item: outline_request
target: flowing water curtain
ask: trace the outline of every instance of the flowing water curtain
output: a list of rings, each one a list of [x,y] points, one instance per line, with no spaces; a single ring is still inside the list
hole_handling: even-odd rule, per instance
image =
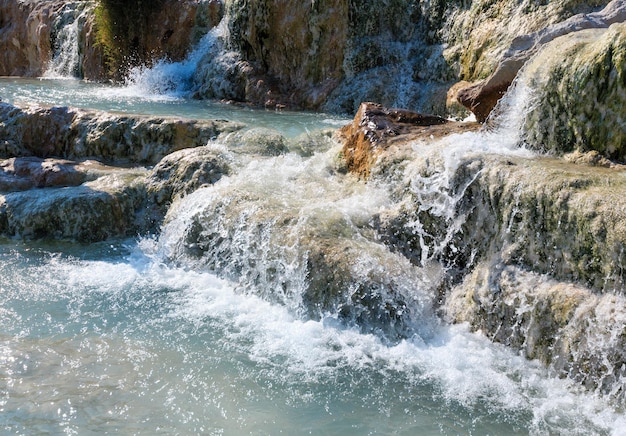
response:
[[[58,14],[53,23],[53,31],[51,32],[52,58],[44,74],[44,77],[53,78],[82,78],[83,73],[81,64],[82,60],[81,46],[81,33],[87,20],[89,15],[93,13],[93,5],[89,2],[73,2],[65,4]]]

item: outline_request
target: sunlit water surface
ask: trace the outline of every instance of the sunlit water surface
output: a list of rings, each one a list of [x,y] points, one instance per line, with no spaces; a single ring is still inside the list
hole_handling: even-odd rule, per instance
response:
[[[241,122],[250,126],[272,128],[277,130],[287,137],[294,137],[313,130],[327,128],[336,128],[349,123],[347,118],[328,114],[254,109],[241,105],[205,100],[197,100],[186,98],[178,93],[155,94],[144,88],[135,86],[122,87],[92,83],[74,79],[52,79],[0,78],[0,100],[16,104],[32,104],[58,106],[64,106],[124,113],[160,116],[169,116],[205,120],[216,119]]]
[[[520,434],[619,434],[626,430],[623,412],[607,400],[593,397],[568,381],[555,379],[541,366],[460,326],[439,325],[426,341],[417,336],[393,345],[339,323],[331,316],[318,322],[299,318],[287,308],[235,290],[237,286],[207,273],[167,265],[158,254],[158,241],[140,239],[88,245],[0,241],[0,430],[16,434],[270,434],[403,434],[418,435],[441,434],[505,435]],[[317,114],[279,113],[174,97],[127,95],[129,90],[68,80],[1,79],[0,94],[3,100],[159,115],[227,119],[276,128],[291,137],[310,130],[344,124],[344,119]]]
[[[58,433],[121,432],[127,434],[358,434],[461,434],[600,433],[619,424],[621,418],[599,400],[586,397],[565,382],[549,379],[541,368],[459,327],[443,327],[431,344],[408,340],[394,346],[384,345],[375,337],[337,326],[330,320],[317,322],[295,319],[285,308],[233,292],[232,285],[211,275],[171,268],[158,262],[152,255],[153,241],[89,245],[46,245],[5,242],[0,245],[0,325],[0,429],[21,434]]]

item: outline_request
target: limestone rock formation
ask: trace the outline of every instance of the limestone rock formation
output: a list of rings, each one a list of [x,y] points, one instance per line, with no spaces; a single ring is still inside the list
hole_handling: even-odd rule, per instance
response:
[[[419,263],[432,258],[463,271],[473,266],[473,262],[483,256],[491,257],[496,253],[500,262],[523,267],[562,281],[578,282],[597,292],[623,291],[626,281],[626,275],[621,266],[626,260],[626,185],[623,180],[623,167],[610,168],[592,167],[548,159],[501,158],[488,156],[464,159],[455,168],[455,172],[444,177],[439,176],[445,164],[435,153],[410,163],[411,171],[424,175],[420,183],[434,183],[432,196],[414,198],[409,187],[400,182],[396,188],[401,206],[380,216],[381,232],[391,245]],[[385,159],[398,160],[392,153],[379,159],[381,167],[387,165]],[[377,172],[372,175],[378,178],[387,176]],[[443,214],[442,206],[451,207]],[[410,230],[413,225],[419,230]]]
[[[232,159],[225,150],[208,146],[176,151],[164,157],[151,171],[147,179],[147,192],[150,199],[157,205],[163,208],[162,215],[164,216],[171,202],[202,187],[216,183],[221,177],[230,173],[230,163]]]
[[[387,106],[402,107],[432,113],[445,114],[446,90],[459,79],[472,82],[486,77],[493,72],[517,37],[548,29],[578,13],[593,13],[607,4],[608,0],[585,2],[563,0],[544,3],[511,1],[433,2],[427,4],[403,0],[388,1],[383,8],[376,2],[320,2],[306,3],[291,1],[272,2],[266,1],[234,0],[225,3],[228,31],[225,37],[227,50],[232,50],[228,72],[229,80],[235,82],[224,97],[248,101],[263,106],[280,105],[345,113],[354,113],[362,101],[378,101]],[[199,86],[199,94],[220,98],[214,86]],[[215,74],[205,74],[201,80],[212,80]],[[593,14],[589,21],[597,20]]]
[[[286,305],[308,318],[319,319],[330,314],[337,314],[338,321],[377,333],[392,342],[405,337],[417,327],[411,321],[430,308],[431,298],[415,296],[413,292],[424,287],[418,271],[400,254],[390,252],[388,248],[374,240],[367,213],[352,212],[331,206],[347,192],[359,186],[347,187],[310,173],[321,171],[326,175],[330,169],[302,162],[301,157],[287,156],[259,158],[232,177],[213,186],[199,189],[175,203],[169,211],[160,238],[161,248],[172,262],[181,262],[211,271],[236,283],[242,292],[253,292],[269,300]]]
[[[106,162],[129,162],[147,164],[154,164],[167,154],[180,149],[206,145],[208,141],[226,132],[233,132],[243,126],[225,121],[202,121],[140,116],[121,116],[108,113],[58,107],[47,108],[37,107],[20,108],[6,103],[0,103],[0,156],[5,158],[31,156],[76,159],[95,157]]]
[[[243,55],[243,60],[249,67],[248,80],[250,84],[246,88],[254,92],[254,101],[263,105],[270,102],[314,108],[320,106],[342,75],[342,66],[348,28],[348,4],[344,1],[321,1],[305,3],[296,0],[268,1],[233,0],[226,3],[226,12],[229,17],[230,44]]]
[[[488,264],[481,264],[454,289],[446,305],[447,315],[452,322],[466,322],[493,340],[522,351],[526,357],[538,360],[550,367],[559,377],[569,377],[590,390],[624,400],[626,388],[623,384],[626,343],[623,328],[626,309],[626,300],[623,295],[607,294],[599,295],[580,285],[552,280],[546,281],[544,277],[513,266],[495,268]]]
[[[32,189],[20,192],[12,192],[0,194],[0,234],[28,239],[52,238],[90,242],[99,241],[114,237],[124,236],[141,230],[145,232],[144,223],[138,219],[138,214],[144,203],[145,189],[141,187],[145,170],[125,170],[116,172],[78,186],[61,188]]]
[[[2,0],[0,6],[0,76],[37,76],[42,74],[51,56],[50,40],[52,23],[56,12],[64,4],[62,0],[50,2]]]
[[[262,156],[277,156],[288,152],[288,142],[284,136],[279,132],[269,128],[253,127],[239,130],[223,137],[223,143],[237,153],[250,154]]]
[[[577,15],[532,33],[515,37],[506,51],[502,54],[502,59],[493,73],[486,79],[476,84],[458,91],[457,99],[475,114],[479,122],[485,121],[498,101],[508,89],[518,72],[531,57],[538,52],[541,46],[561,36],[585,29],[598,28],[606,28],[612,24],[626,21],[626,4],[621,0],[613,0],[601,11]],[[563,52],[561,59],[567,62],[568,56]]]
[[[587,30],[565,36],[554,42],[539,58],[542,64],[533,85],[536,101],[527,115],[524,127],[525,140],[531,147],[553,154],[562,154],[573,151],[584,153],[594,151],[603,157],[621,162],[626,162],[626,23],[615,23],[605,30]],[[558,62],[548,60],[556,50],[560,54]],[[622,3],[625,17],[626,3]]]
[[[2,24],[0,32],[0,75],[41,75],[50,61],[62,24],[57,18],[89,9],[90,13],[81,18],[78,42],[80,55],[79,76],[93,80],[122,79],[129,67],[150,64],[161,58],[180,60],[209,28],[225,16],[222,53],[208,54],[194,77],[196,96],[245,101],[267,107],[293,107],[353,114],[362,101],[378,101],[389,107],[400,107],[442,115],[446,114],[446,91],[458,80],[475,81],[493,75],[482,88],[464,92],[462,100],[470,102],[479,120],[484,119],[523,63],[539,45],[565,32],[583,27],[606,25],[623,19],[623,2],[616,0],[603,12],[597,12],[608,0],[579,1],[559,0],[542,3],[508,0],[494,2],[487,0],[432,2],[428,3],[405,0],[392,0],[381,7],[378,2],[318,1],[314,2],[251,0],[221,0],[103,3],[62,0],[17,2],[5,0],[0,6]],[[583,17],[571,17],[578,13],[588,13]]]
[[[200,38],[221,21],[223,11],[222,0],[188,0],[182,1],[166,0],[155,2],[130,1],[122,2],[99,0],[95,16],[95,42],[104,48],[102,61],[106,64],[107,77],[122,81],[130,68],[137,66],[150,65],[162,58],[180,62]]]
[[[60,159],[45,159],[34,157],[9,158],[0,162],[0,192],[22,191],[34,188],[77,186],[89,180],[93,180],[106,171],[106,167],[95,161],[89,161],[79,162]]]
[[[0,5],[0,76],[42,76],[54,55],[55,43],[64,26],[70,25],[85,10],[89,11],[81,20],[78,27],[77,50],[80,57],[77,71],[70,72],[79,77],[94,80],[119,79],[129,66],[147,63],[163,58],[178,60],[183,58],[195,42],[221,19],[224,5],[218,0],[163,1],[158,3],[158,8],[145,18],[146,23],[122,23],[123,19],[131,17],[123,11],[114,16],[116,25],[126,26],[123,30],[140,34],[141,38],[125,40],[122,35],[111,35],[113,23],[107,21],[111,16],[102,9],[95,13],[97,1],[59,0],[1,0]],[[110,64],[110,59],[120,53],[119,65]],[[62,20],[65,15],[69,17],[69,23]],[[130,5],[123,4],[124,9]],[[122,42],[127,46],[121,47]]]
[[[380,154],[370,176],[376,183],[385,180],[393,183],[394,206],[382,211],[376,221],[378,236],[394,250],[423,268],[438,263],[445,271],[445,278],[439,289],[439,305],[449,321],[467,323],[493,340],[523,351],[527,357],[539,360],[562,376],[567,376],[593,390],[622,398],[626,389],[623,377],[623,335],[614,333],[623,330],[626,248],[626,186],[623,165],[596,166],[592,155],[586,160],[573,157],[580,164],[558,159],[452,152],[436,142],[422,143],[417,148],[415,143],[396,144]],[[455,143],[462,144],[464,138],[458,136]]]
[[[243,127],[235,123],[117,115],[62,107],[45,108],[37,107],[21,108],[0,102],[0,156],[6,160],[0,160],[0,234],[25,238],[48,238],[96,241],[141,231],[151,231],[160,223],[172,200],[205,184],[217,181],[229,168],[223,153],[213,153],[203,146],[223,133],[229,133]],[[137,165],[154,165],[161,161],[151,172]],[[102,161],[116,166],[105,166]]]

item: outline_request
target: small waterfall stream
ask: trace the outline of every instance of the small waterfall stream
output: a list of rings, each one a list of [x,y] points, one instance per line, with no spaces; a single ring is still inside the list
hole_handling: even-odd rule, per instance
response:
[[[79,2],[73,3],[66,3],[59,12],[53,23],[54,29],[53,36],[54,34],[53,53],[52,58],[43,76],[47,78],[61,79],[64,78],[82,78],[81,65],[80,40],[82,28],[89,14],[92,13],[92,6],[88,4]]]
[[[346,120],[321,114],[294,114],[233,108],[188,100],[209,74],[212,86],[227,95],[222,76],[237,60],[219,44],[225,28],[219,27],[207,35],[185,61],[133,69],[125,87],[0,81],[3,98],[63,104],[161,114],[175,113],[197,118],[224,117],[250,123],[249,136],[233,133],[212,141],[205,147],[229,165],[222,178],[172,202],[159,234],[86,246],[72,243],[0,241],[0,392],[0,428],[10,432],[79,433],[83,432],[237,434],[246,433],[419,434],[620,434],[626,427],[622,402],[587,389],[513,350],[488,340],[489,331],[470,333],[467,324],[449,325],[444,319],[446,293],[463,283],[464,275],[497,257],[487,250],[503,248],[492,241],[523,227],[514,211],[505,224],[497,222],[490,201],[500,195],[489,183],[489,161],[503,162],[493,178],[538,156],[521,146],[520,126],[533,97],[521,79],[499,107],[499,115],[482,131],[411,143],[380,158],[367,184],[343,170],[339,146],[322,131]],[[488,266],[503,272],[501,286],[540,289],[554,285],[552,278],[501,263],[503,255]],[[71,49],[61,49],[50,69],[50,77],[74,75],[76,62]],[[58,41],[69,41],[81,12],[68,10]],[[287,146],[278,149],[264,143],[270,135],[253,135],[273,127]],[[623,326],[618,318],[610,320],[612,347]],[[534,300],[519,309],[520,319],[535,314]],[[598,313],[603,316],[623,302],[616,296]],[[209,57],[215,60],[199,73],[198,65]],[[306,140],[306,153],[297,147]]]

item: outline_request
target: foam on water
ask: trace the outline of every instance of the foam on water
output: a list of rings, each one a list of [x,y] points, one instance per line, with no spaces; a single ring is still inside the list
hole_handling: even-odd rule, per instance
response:
[[[192,89],[194,75],[202,58],[209,53],[216,50],[220,33],[220,27],[216,27],[205,35],[183,61],[177,62],[172,62],[166,59],[159,60],[152,66],[140,66],[131,68],[125,82],[125,86],[120,88],[113,88],[108,91],[123,96],[159,100],[176,100],[189,97]]]
[[[406,340],[390,347],[375,336],[337,325],[333,319],[305,320],[296,317],[285,306],[271,304],[254,296],[235,293],[232,285],[210,274],[163,266],[155,256],[155,241],[144,240],[128,254],[109,260],[87,260],[3,250],[2,275],[10,280],[2,283],[2,319],[5,330],[0,339],[3,394],[0,398],[1,428],[67,432],[104,431],[149,432],[155,429],[211,433],[250,431],[275,432],[324,431],[347,434],[388,431],[454,434],[464,430],[475,434],[552,433],[582,434],[619,432],[625,428],[624,418],[603,400],[589,395],[569,382],[551,378],[546,370],[460,326],[442,327],[431,340]]]
[[[620,406],[589,393],[568,380],[555,379],[546,369],[460,325],[444,326],[427,300],[442,271],[430,267],[433,253],[446,247],[463,218],[453,212],[473,178],[455,187],[452,179],[461,162],[475,153],[531,156],[520,144],[521,111],[509,110],[486,131],[449,136],[439,141],[415,144],[416,153],[438,162],[424,175],[417,164],[407,163],[401,178],[409,184],[400,188],[419,199],[418,205],[445,219],[448,230],[436,246],[423,241],[422,267],[415,267],[373,239],[371,217],[391,205],[389,193],[394,187],[384,181],[364,184],[338,174],[332,162],[337,149],[306,160],[294,155],[240,160],[238,174],[188,195],[171,209],[161,237],[108,247],[0,245],[0,420],[0,427],[7,431],[53,433],[117,432],[128,433],[291,433],[526,434],[619,434],[626,431],[626,420]],[[305,254],[300,252],[298,236],[307,232],[317,238],[323,230],[334,240],[350,240],[362,253],[350,272],[358,279],[387,275],[402,279],[401,291],[414,297],[413,334],[395,342],[365,332],[330,310],[311,320],[299,310],[306,279]],[[123,109],[134,99],[166,104],[182,101],[189,95],[197,66],[220,34],[208,35],[184,62],[159,61],[151,68],[134,69],[124,88],[94,88],[88,99],[122,102]],[[207,272],[207,258],[196,264],[182,254],[212,230],[226,238],[232,253],[211,258],[222,277]],[[504,102],[519,110],[533,102],[527,88],[519,82]],[[203,226],[196,238],[186,238],[198,217]],[[268,265],[275,266],[279,279],[263,276]],[[285,232],[276,247],[271,232]],[[290,284],[284,290],[273,287],[279,282]],[[203,257],[217,244],[199,251]]]

